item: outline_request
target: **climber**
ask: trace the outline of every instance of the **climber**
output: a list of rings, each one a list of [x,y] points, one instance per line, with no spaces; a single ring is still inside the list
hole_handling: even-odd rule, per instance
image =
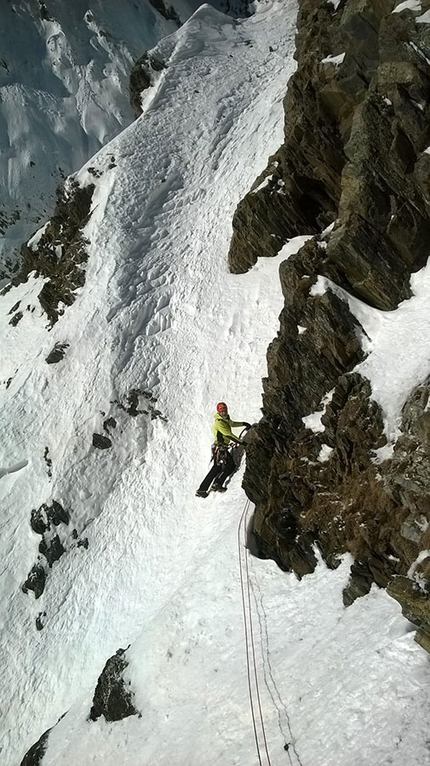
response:
[[[212,455],[213,465],[196,492],[196,496],[201,497],[207,497],[209,493],[209,489],[220,492],[225,492],[224,482],[236,469],[233,458],[228,448],[230,442],[242,445],[244,445],[243,440],[233,434],[231,429],[238,427],[251,428],[250,424],[246,422],[236,422],[231,420],[229,415],[227,406],[223,401],[217,404],[215,416],[214,417],[213,432],[215,440],[212,449]]]

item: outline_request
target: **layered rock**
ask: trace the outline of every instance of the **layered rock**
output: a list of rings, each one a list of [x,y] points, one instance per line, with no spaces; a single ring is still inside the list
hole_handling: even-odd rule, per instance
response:
[[[349,551],[354,557],[350,581],[344,592],[345,605],[369,590],[373,582],[385,587],[404,605],[405,614],[420,625],[420,643],[430,645],[430,611],[426,594],[430,580],[430,558],[421,553],[430,547],[428,538],[430,474],[427,381],[412,394],[403,410],[402,433],[391,458],[382,460],[380,449],[386,442],[380,410],[371,397],[370,384],[354,369],[364,356],[363,331],[347,306],[349,295],[381,310],[391,310],[410,295],[410,275],[426,264],[430,236],[430,26],[421,15],[430,8],[429,1],[417,12],[390,0],[342,0],[338,3],[300,0],[297,39],[297,70],[291,79],[285,101],[285,141],[236,211],[229,260],[233,272],[246,272],[260,256],[274,255],[295,235],[314,235],[298,253],[283,263],[279,272],[285,301],[278,334],[268,350],[268,376],[264,381],[263,418],[254,430],[247,456],[244,488],[256,505],[254,528],[261,555],[273,557],[281,567],[301,576],[314,569],[319,551],[329,566],[336,567],[340,554]],[[318,424],[308,416],[319,411]],[[407,580],[414,595],[403,584]]]

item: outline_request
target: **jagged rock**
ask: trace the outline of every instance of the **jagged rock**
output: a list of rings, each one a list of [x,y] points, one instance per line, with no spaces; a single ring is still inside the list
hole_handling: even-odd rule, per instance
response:
[[[99,449],[108,449],[112,446],[112,442],[109,438],[105,436],[100,434],[94,433],[93,435],[92,442],[93,446]]]
[[[18,311],[9,321],[9,324],[13,326],[16,326],[22,318],[23,317],[23,313],[22,311]]]
[[[390,557],[387,555],[377,555],[373,553],[369,553],[366,561],[362,562],[357,560],[351,565],[349,582],[343,591],[343,602],[345,606],[349,606],[358,598],[369,593],[371,587],[374,582],[380,587],[387,587],[398,570],[397,564],[400,561],[394,557]]]
[[[33,530],[35,532],[42,535],[51,528],[51,524],[57,527],[60,523],[69,524],[70,518],[69,512],[63,508],[59,502],[54,500],[51,506],[43,504],[37,509],[32,509],[30,523]]]
[[[42,20],[51,22],[55,20],[50,15],[48,9],[45,2],[42,1],[44,0],[39,0],[39,7],[40,17]]]
[[[134,707],[133,700],[134,695],[130,690],[126,688],[123,673],[128,665],[125,655],[125,649],[118,649],[116,654],[109,658],[98,680],[89,717],[90,720],[94,721],[102,715],[105,717],[106,721],[117,721],[122,719],[131,715],[140,715],[138,710]]]
[[[16,221],[20,220],[21,214],[19,210],[15,210],[8,213],[3,210],[0,213],[0,235],[4,236],[5,233],[8,227],[12,226]],[[1,58],[0,65],[8,71],[9,71],[6,62]],[[1,279],[3,277],[5,272],[0,272]]]
[[[43,733],[39,739],[29,750],[24,757],[19,766],[41,766],[45,752],[47,748],[49,735],[54,727],[51,727]],[[63,718],[66,713],[65,713],[59,718],[57,723]]]
[[[324,273],[362,299],[379,308],[390,309],[410,295],[409,278],[411,271],[423,267],[428,255],[426,244],[430,232],[429,211],[428,158],[422,154],[428,145],[428,113],[430,98],[430,68],[422,52],[428,49],[429,33],[424,24],[415,25],[412,14],[391,14],[393,3],[388,0],[375,3],[349,0],[334,13],[329,4],[301,0],[298,22],[297,47],[298,69],[291,79],[285,103],[286,117],[285,142],[236,211],[233,222],[234,231],[229,254],[230,269],[235,272],[247,271],[260,256],[273,256],[288,239],[298,234],[314,233],[332,221],[338,221],[329,239]]]
[[[33,591],[36,599],[38,599],[42,594],[44,590],[46,579],[46,574],[44,568],[39,564],[35,564],[32,568],[29,573],[27,579],[22,586],[22,591],[27,594],[29,590]]]
[[[47,748],[49,734],[51,730],[50,727],[28,751],[22,760],[19,766],[40,766],[42,760]]]
[[[65,524],[69,524],[70,518],[70,514],[59,502],[54,500],[51,506],[47,506],[46,509],[47,516],[54,525],[57,526],[61,523]]]
[[[157,400],[150,391],[139,389],[132,389],[126,396],[124,401],[114,400],[113,403],[133,417],[141,414],[150,415],[151,419],[161,419],[165,421],[167,420],[160,411],[155,408]]]
[[[66,349],[69,347],[69,343],[56,343],[54,347],[48,355],[45,360],[48,364],[52,364],[57,363],[63,359],[65,354]]]
[[[70,520],[70,514],[59,502],[54,500],[50,506],[43,504],[38,508],[31,511],[30,524],[33,531],[43,537],[39,545],[39,553],[44,556],[49,567],[65,553],[65,548],[58,535],[52,533],[53,527],[57,527],[61,524],[68,525]],[[28,593],[29,590],[33,590],[37,599],[44,591],[46,580],[46,572],[44,567],[38,562],[32,568],[25,583],[23,584],[22,589],[24,593]]]
[[[111,417],[106,419],[103,423],[103,428],[108,434],[110,429],[115,429],[117,424],[116,420]]]
[[[430,481],[429,444],[430,435],[429,428],[429,414],[427,409],[430,398],[430,381],[425,381],[413,391],[403,407],[401,428],[403,436],[397,440],[391,461],[385,466],[384,477],[388,491],[409,511],[410,516],[406,519],[402,533],[407,538],[412,539],[418,536],[421,540],[423,520],[427,525],[430,521],[430,505],[428,499]],[[418,520],[418,525],[414,524],[414,519]],[[430,534],[427,541],[430,543]]]
[[[59,302],[67,306],[73,304],[76,290],[85,283],[85,264],[87,260],[86,243],[82,230],[89,217],[92,198],[95,186],[91,184],[81,188],[74,179],[69,179],[57,190],[57,202],[54,214],[44,229],[35,246],[23,245],[21,252],[22,260],[20,272],[14,280],[14,284],[26,281],[30,272],[34,271],[38,274],[48,278],[39,295],[39,300],[52,325],[56,322],[63,309],[58,308]]]
[[[130,103],[136,118],[142,114],[141,93],[153,84],[154,77],[154,73],[162,71],[165,67],[165,63],[148,52],[136,60],[131,70],[129,82],[129,93]]]
[[[36,629],[39,631],[43,629],[44,625],[44,619],[46,616],[46,612],[44,611],[38,614],[36,618]]]
[[[341,176],[345,158],[336,114],[320,93],[320,71],[324,69],[327,82],[336,76],[336,67],[322,67],[320,61],[334,52],[341,52],[338,26],[333,19],[329,3],[301,2],[299,7],[297,47],[298,68],[290,80],[284,104],[286,116],[284,144],[270,160],[267,170],[257,179],[250,192],[238,206],[233,219],[233,235],[228,256],[230,269],[235,273],[247,271],[259,257],[275,255],[288,240],[294,236],[319,232],[336,219],[341,187]]]
[[[150,0],[151,5],[166,19],[175,21],[179,28],[180,24],[180,20],[178,15],[174,8],[170,4],[164,0]]]
[[[345,606],[349,606],[358,598],[362,596],[367,595],[370,591],[373,580],[372,575],[367,564],[356,561],[351,567],[348,585],[343,589],[343,602]]]
[[[49,522],[44,511],[45,506],[42,505],[39,509],[33,509],[31,512],[31,518],[30,523],[31,527],[35,533],[42,535],[49,529]]]
[[[18,309],[20,305],[20,301],[16,302],[13,307],[9,310],[8,314],[14,314]]]
[[[49,455],[49,448],[45,446],[44,456],[45,464],[46,462],[48,476],[51,478],[52,476],[52,461]]]
[[[49,540],[45,538],[43,538],[39,545],[39,552],[45,557],[49,567],[52,567],[53,563],[58,560],[65,553],[65,549],[61,542],[59,537],[56,535]]]

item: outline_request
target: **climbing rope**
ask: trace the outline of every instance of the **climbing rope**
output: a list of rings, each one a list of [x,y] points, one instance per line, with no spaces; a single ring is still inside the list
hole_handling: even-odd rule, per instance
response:
[[[251,501],[247,500],[238,527],[238,542],[239,564],[244,626],[246,652],[248,687],[251,712],[257,756],[260,766],[263,766],[264,754],[266,754],[267,766],[271,766],[262,711],[258,679],[252,618],[251,597],[248,562],[246,552],[246,538],[247,516]],[[257,722],[257,707],[258,711],[259,725],[264,743],[264,751],[260,745]],[[255,702],[253,686],[255,690],[256,701]]]
[[[260,636],[263,660],[263,675],[265,684],[274,706],[277,712],[278,723],[278,727],[285,744],[284,749],[287,753],[291,766],[294,766],[293,760],[291,754],[294,753],[298,766],[303,766],[295,745],[291,725],[289,714],[286,706],[282,699],[274,677],[270,656],[269,641],[269,637],[267,627],[267,617],[264,605],[262,592],[257,580],[254,578],[255,584],[251,578],[251,587],[257,612],[260,631]],[[257,599],[257,590],[259,597]]]
[[[247,527],[248,515],[251,503],[247,500],[238,525],[238,552],[243,614],[248,683],[248,690],[255,743],[259,766],[271,766],[271,761],[269,753],[263,716],[258,678],[252,610],[252,598],[254,602],[259,624],[261,648],[263,659],[263,671],[264,681],[277,713],[279,730],[284,741],[284,748],[286,752],[291,766],[295,766],[291,755],[294,754],[298,766],[303,766],[295,746],[287,708],[283,702],[275,682],[270,660],[266,613],[264,608],[261,590],[256,582],[260,597],[260,609],[255,589],[250,575],[249,560],[249,555],[247,547]],[[288,732],[284,731],[282,720],[283,716],[286,721]],[[269,686],[269,678],[274,690]],[[264,745],[260,745],[262,738]]]

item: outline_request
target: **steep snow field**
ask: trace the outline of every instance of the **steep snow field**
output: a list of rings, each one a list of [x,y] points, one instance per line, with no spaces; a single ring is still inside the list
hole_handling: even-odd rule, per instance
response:
[[[50,0],[43,11],[38,0],[1,3],[0,52],[0,233],[0,263],[15,262],[20,245],[52,212],[57,184],[67,175],[77,170],[97,151],[133,120],[128,94],[129,73],[133,62],[179,26],[177,20],[164,18],[148,0],[103,0],[103,4],[95,0]],[[201,5],[201,0],[168,0],[179,21],[184,21]]]
[[[30,746],[51,726],[43,765],[218,766],[286,763],[292,766],[400,766],[430,763],[427,711],[430,696],[428,656],[413,640],[413,632],[395,602],[377,589],[345,610],[340,596],[351,564],[346,558],[334,573],[321,563],[314,574],[299,582],[272,564],[246,556],[245,527],[251,514],[236,474],[225,496],[198,500],[193,494],[209,466],[212,413],[217,400],[227,400],[233,419],[258,420],[266,347],[275,334],[282,301],[277,272],[280,261],[300,246],[304,238],[289,243],[277,258],[259,262],[248,275],[229,275],[226,262],[233,209],[282,140],[282,100],[293,63],[296,4],[285,0],[262,0],[254,17],[237,23],[206,5],[158,47],[169,64],[145,100],[145,114],[102,149],[75,177],[81,185],[96,183],[92,214],[84,233],[90,242],[85,287],[51,331],[36,299],[43,280],[33,278],[0,298],[2,442],[0,447],[2,626],[1,668],[2,765],[16,766]],[[67,551],[49,570],[45,590],[38,600],[20,589],[38,556],[39,537],[29,526],[31,510],[56,500],[71,513],[70,525],[56,528]],[[108,657],[129,645],[126,675],[141,715],[113,723],[87,721],[96,683]],[[108,417],[118,424],[108,432],[114,446],[106,451],[92,447],[93,433],[104,434]],[[131,391],[151,392],[139,396],[139,408],[152,414],[128,415],[124,408]],[[68,344],[63,361],[49,366],[44,360],[56,343]],[[14,327],[9,324],[11,309],[19,302],[24,318]],[[248,682],[243,610],[246,617],[250,677]],[[88,548],[74,544],[71,529],[88,542]],[[38,614],[44,629],[35,630]]]

